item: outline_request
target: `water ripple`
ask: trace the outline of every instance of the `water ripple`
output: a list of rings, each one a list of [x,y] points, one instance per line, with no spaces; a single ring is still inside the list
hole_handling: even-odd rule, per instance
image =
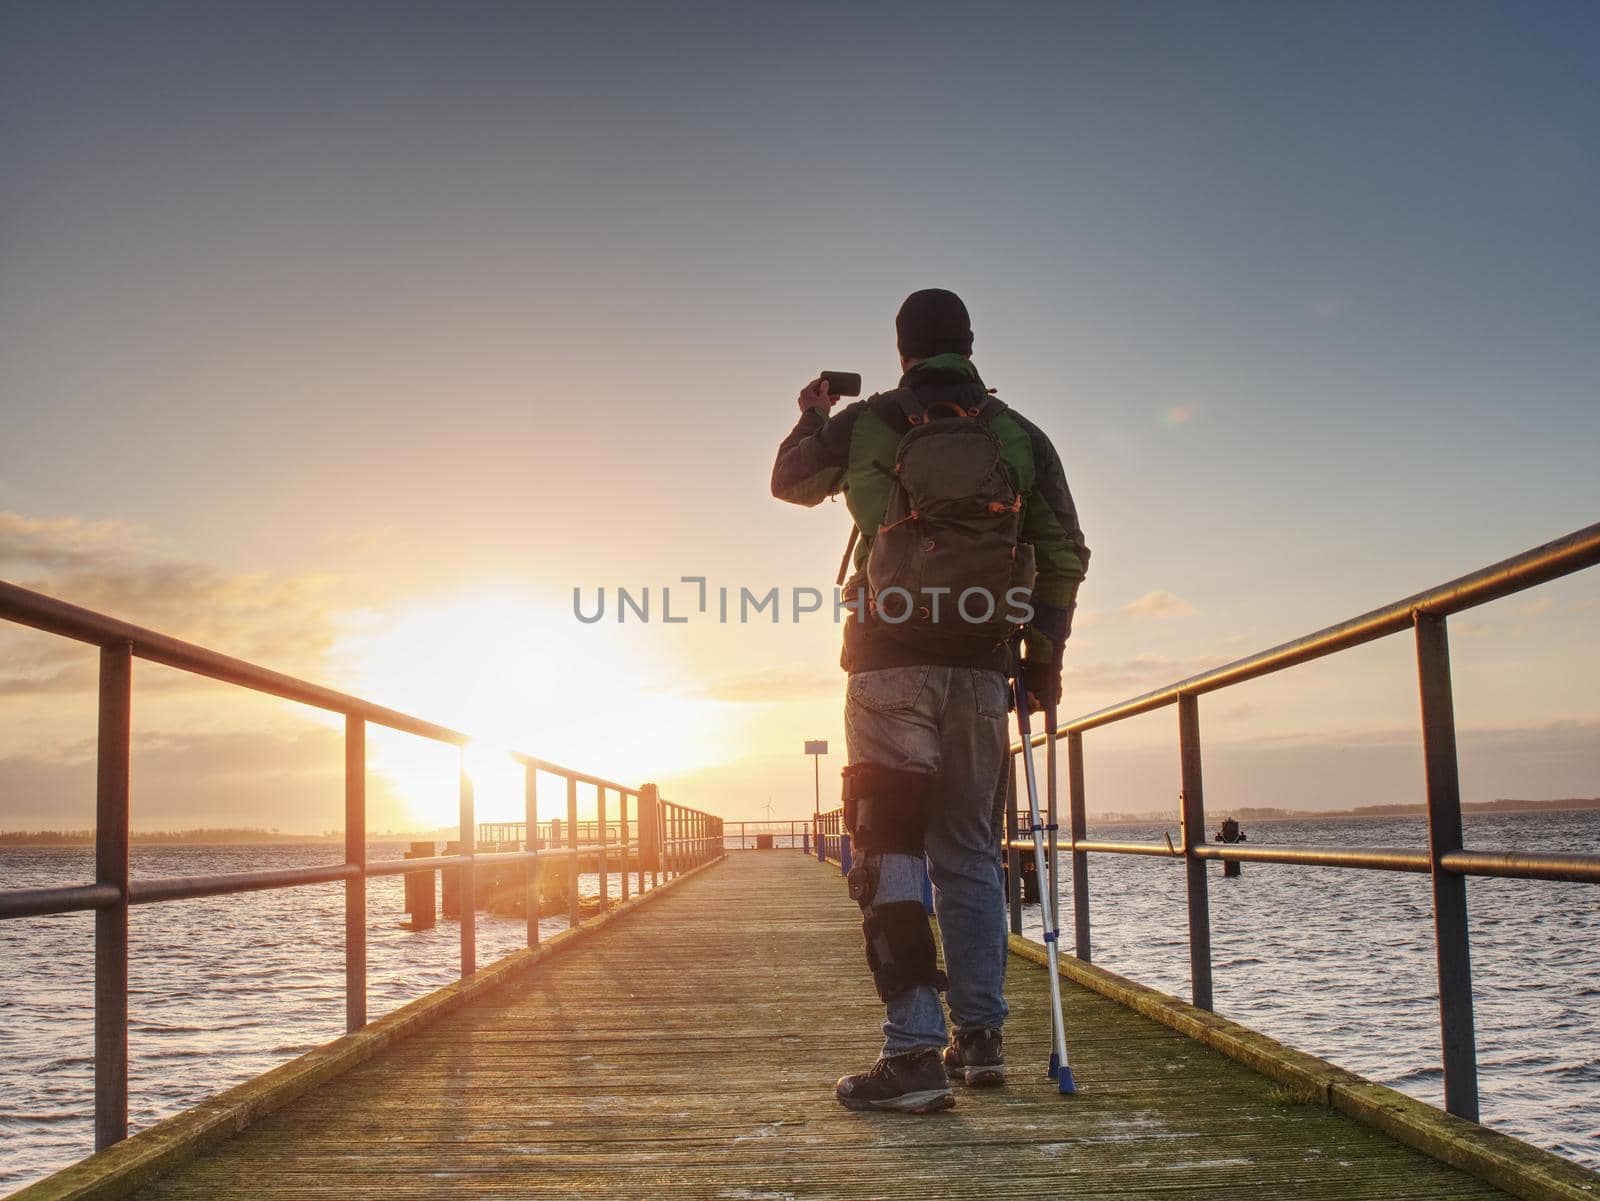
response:
[[[339,883],[134,908],[130,920],[130,1125],[141,1130],[241,1081],[255,1076],[344,1033],[343,889]],[[0,975],[7,983],[0,1013],[0,1193],[9,1193],[93,1150],[93,916],[66,914],[0,922]],[[458,978],[458,926],[449,922],[422,933],[402,929],[403,878],[392,876],[368,880],[369,1013],[380,1016]],[[328,862],[340,853],[327,847],[250,846],[246,847],[134,847],[133,875],[148,878],[310,866]],[[0,848],[0,887],[55,886],[93,878],[93,848]],[[481,963],[524,946],[522,921],[478,914],[476,939]],[[399,857],[395,845],[369,846],[371,860]],[[546,937],[566,928],[565,918],[545,918],[540,927]],[[599,879],[591,874],[581,882],[586,893],[595,893]]]

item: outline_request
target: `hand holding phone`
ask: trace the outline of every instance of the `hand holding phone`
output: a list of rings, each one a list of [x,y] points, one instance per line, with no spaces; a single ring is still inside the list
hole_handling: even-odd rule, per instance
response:
[[[831,372],[825,371],[801,391],[798,400],[800,410],[815,408],[825,412],[833,407],[840,396],[856,396],[860,394],[861,376],[857,373]]]
[[[837,397],[847,396],[852,397],[859,396],[861,392],[861,375],[857,373],[822,371],[820,378],[827,386],[827,390],[830,395]]]

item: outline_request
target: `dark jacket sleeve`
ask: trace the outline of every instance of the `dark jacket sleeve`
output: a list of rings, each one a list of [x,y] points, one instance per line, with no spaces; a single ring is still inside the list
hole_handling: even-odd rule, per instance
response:
[[[828,418],[815,408],[804,410],[793,429],[780,445],[773,470],[771,486],[773,497],[796,504],[813,506],[840,491],[848,462],[852,429],[863,402],[857,402]]]
[[[1022,539],[1034,546],[1037,572],[1033,599],[1034,619],[1024,636],[1030,661],[1058,659],[1070,634],[1076,597],[1090,557],[1061,461],[1053,445],[1040,429],[1019,418],[1030,438],[1034,468],[1034,485],[1025,500]]]

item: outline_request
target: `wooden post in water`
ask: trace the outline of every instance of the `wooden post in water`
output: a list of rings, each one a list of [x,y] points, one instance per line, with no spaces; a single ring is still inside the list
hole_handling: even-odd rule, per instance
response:
[[[460,917],[460,901],[461,893],[459,873],[452,869],[446,868],[441,872],[440,889],[440,907],[442,915],[446,920],[454,920]],[[444,856],[458,856],[462,853],[460,840],[450,840],[445,842],[443,852]]]
[[[414,932],[433,928],[436,923],[436,873],[432,870],[406,873],[403,877],[404,885],[404,903],[408,918],[406,927]],[[412,841],[402,857],[409,859],[433,857],[437,853],[435,841]]]

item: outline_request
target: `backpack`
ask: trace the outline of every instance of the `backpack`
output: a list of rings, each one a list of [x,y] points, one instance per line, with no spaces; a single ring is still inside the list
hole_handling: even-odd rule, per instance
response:
[[[907,390],[896,397],[910,426],[897,447],[889,502],[866,559],[867,605],[874,619],[902,631],[904,639],[949,652],[985,652],[1018,632],[1035,579],[1034,547],[1019,540],[1023,502],[990,424],[1004,404],[988,396],[970,408],[946,399],[922,409]]]

